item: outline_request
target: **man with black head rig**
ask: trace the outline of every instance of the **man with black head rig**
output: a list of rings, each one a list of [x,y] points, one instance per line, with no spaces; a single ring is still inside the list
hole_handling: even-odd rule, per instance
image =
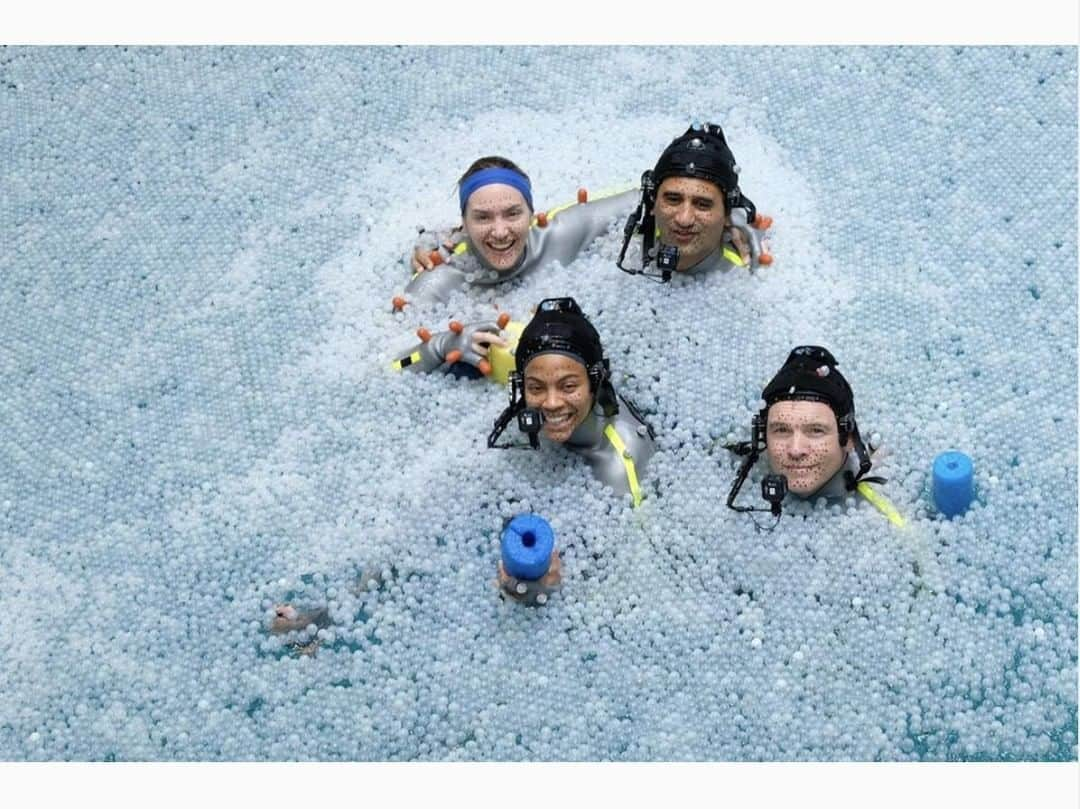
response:
[[[895,524],[903,525],[903,520],[893,506],[868,484],[885,482],[880,478],[867,476],[872,466],[869,450],[863,440],[856,421],[852,388],[837,367],[838,363],[829,351],[819,346],[799,346],[792,350],[784,364],[761,393],[766,406],[753,418],[751,441],[726,446],[730,450],[744,457],[728,497],[728,506],[738,511],[770,511],[779,517],[782,500],[789,493],[803,500],[820,497],[836,500],[856,491],[870,501]],[[762,495],[770,504],[769,510],[735,505],[736,498],[752,467],[764,451],[771,471],[762,480]]]
[[[763,248],[760,232],[771,226],[771,219],[758,214],[752,201],[741,192],[738,182],[739,169],[720,126],[707,123],[692,126],[665,149],[653,169],[643,174],[638,206],[626,222],[618,266],[625,271],[667,281],[673,272],[692,273],[771,264],[772,258]],[[640,266],[636,268],[626,266],[626,253],[635,233],[642,236]],[[655,261],[656,270],[647,269]]]

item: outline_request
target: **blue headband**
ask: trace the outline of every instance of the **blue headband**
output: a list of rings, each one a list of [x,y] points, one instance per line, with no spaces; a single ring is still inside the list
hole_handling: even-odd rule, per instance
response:
[[[511,169],[494,167],[483,169],[470,176],[461,183],[459,190],[459,198],[462,215],[464,213],[466,204],[470,196],[481,187],[491,184],[503,184],[508,185],[516,189],[522,194],[531,211],[533,207],[531,192],[531,186],[528,179],[520,173]]]

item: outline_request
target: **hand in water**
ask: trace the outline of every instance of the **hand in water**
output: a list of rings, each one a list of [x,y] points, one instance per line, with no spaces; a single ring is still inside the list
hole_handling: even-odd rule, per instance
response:
[[[486,364],[491,345],[503,347],[508,345],[507,341],[499,335],[500,330],[498,324],[491,322],[473,323],[464,325],[453,322],[449,331],[440,333],[431,338],[433,350],[446,362],[451,364],[462,361],[479,368],[486,374],[482,363]]]
[[[436,237],[425,239],[423,233],[415,248],[411,258],[411,265],[414,272],[420,272],[432,270],[452,254],[454,249],[463,239],[461,227],[454,227],[440,243]],[[432,252],[440,252],[441,259],[437,264]]]
[[[550,596],[561,584],[561,560],[557,552],[553,552],[549,568],[547,572],[541,579],[533,581],[521,580],[509,575],[505,570],[500,559],[498,570],[498,583],[501,591],[514,600],[529,605],[543,605],[548,601]]]
[[[725,232],[745,264],[752,269],[773,263],[763,236],[772,223],[771,218],[758,214],[753,223],[749,222],[747,209],[741,207],[734,207],[731,212]]]
[[[751,250],[750,243],[745,234],[741,229],[733,227],[729,227],[728,232],[731,238],[732,243],[745,263],[749,264],[751,260]]]

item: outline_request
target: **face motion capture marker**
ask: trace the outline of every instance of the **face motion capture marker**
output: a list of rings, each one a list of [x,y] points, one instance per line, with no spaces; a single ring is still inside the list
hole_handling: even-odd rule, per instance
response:
[[[641,196],[638,206],[628,218],[624,227],[624,240],[617,262],[618,267],[629,274],[640,275],[662,283],[667,283],[678,265],[679,251],[676,246],[661,244],[654,247],[656,224],[654,212],[657,192],[662,182],[669,177],[687,177],[705,180],[716,185],[724,195],[728,212],[740,207],[746,209],[748,221],[758,228],[767,218],[758,218],[754,204],[743,195],[738,185],[739,169],[720,126],[712,123],[695,124],[664,150],[653,169],[643,173],[641,181]],[[624,266],[625,255],[632,237],[638,233],[642,234],[642,266],[637,269]],[[648,266],[655,259],[658,272],[647,272]]]
[[[526,407],[524,392],[524,378],[526,367],[533,358],[546,353],[557,353],[569,356],[581,363],[586,369],[594,402],[600,405],[606,417],[618,413],[618,401],[610,379],[609,364],[603,353],[599,335],[573,298],[553,298],[542,300],[532,320],[526,325],[519,338],[515,355],[515,370],[510,375],[509,405],[496,420],[488,439],[488,448],[524,448],[524,444],[508,442],[499,444],[498,439],[512,420],[517,417],[519,429],[528,436],[528,446],[534,449],[539,447],[539,433],[543,425],[543,413],[539,409]]]
[[[751,469],[766,448],[766,429],[769,406],[781,401],[816,401],[828,405],[837,418],[839,444],[843,446],[850,438],[859,463],[859,473],[844,472],[847,490],[853,490],[871,468],[871,461],[855,420],[853,390],[838,369],[838,363],[828,350],[819,346],[799,346],[792,350],[784,364],[762,392],[765,405],[752,419],[752,441],[726,446],[729,450],[745,457],[738,471],[727,499],[727,507],[740,512],[769,511],[779,520],[782,502],[787,492],[786,476],[775,474],[766,475],[762,482],[762,496],[770,505],[769,509],[735,505],[735,500]]]

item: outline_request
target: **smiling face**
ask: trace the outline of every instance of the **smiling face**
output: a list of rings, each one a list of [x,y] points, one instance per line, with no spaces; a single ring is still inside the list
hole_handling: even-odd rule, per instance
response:
[[[494,183],[480,187],[469,196],[463,216],[463,226],[473,247],[488,265],[500,272],[513,269],[518,263],[524,252],[530,224],[531,212],[525,199],[521,192],[509,185]]]
[[[544,416],[543,435],[550,440],[560,443],[566,442],[575,430],[587,417],[592,407],[592,396],[586,369],[580,362],[566,355],[550,353],[540,355],[530,360],[525,369],[524,380],[524,395],[527,408],[540,408]]]
[[[659,185],[654,210],[656,222],[660,232],[660,239],[663,243],[677,246],[679,250],[678,270],[689,269],[720,247],[728,218],[725,212],[722,192],[716,185],[705,180],[687,177],[668,177]]]
[[[845,446],[840,446],[836,417],[831,408],[822,402],[810,401],[781,401],[769,406],[766,433],[766,447],[769,464],[773,472],[786,476],[789,491],[803,497],[810,496],[825,484],[843,467],[851,442],[850,437]]]

